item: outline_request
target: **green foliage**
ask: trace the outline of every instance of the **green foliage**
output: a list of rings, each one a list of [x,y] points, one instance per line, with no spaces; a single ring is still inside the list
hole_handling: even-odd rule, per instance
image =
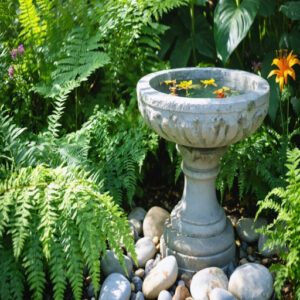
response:
[[[244,39],[248,32],[255,18],[259,8],[260,0],[243,0],[240,4],[236,4],[240,1],[228,0],[220,0],[217,5],[215,9],[214,16],[214,34],[218,56],[225,64],[230,55],[236,48],[240,42]]]
[[[26,40],[27,39],[31,41],[32,41],[34,47],[41,45],[45,36],[46,32],[46,29],[45,24],[41,24],[41,21],[35,6],[32,0],[19,0],[20,8],[19,6],[20,12],[19,19],[21,24],[23,28],[21,32],[20,33],[20,37],[21,37]]]
[[[299,239],[300,233],[300,223],[299,219],[300,209],[300,150],[296,148],[288,152],[287,165],[286,163],[287,171],[285,178],[285,185],[282,187],[278,187],[271,190],[263,201],[259,201],[259,208],[257,215],[266,210],[275,212],[276,216],[272,223],[266,227],[263,231],[269,238],[266,247],[281,249],[280,253],[283,263],[272,266],[272,270],[276,272],[275,283],[275,290],[278,297],[280,298],[281,290],[285,282],[289,280],[293,284],[295,292],[295,299],[300,298],[300,283],[299,279],[300,253]]]
[[[300,11],[299,2],[297,1],[289,1],[280,6],[280,11],[290,19],[295,21],[296,20],[300,20]]]
[[[240,199],[251,196],[257,199],[264,198],[271,189],[277,186],[281,186],[283,182],[283,175],[285,174],[286,152],[292,146],[287,138],[282,136],[272,129],[267,127],[263,127],[259,131],[246,139],[238,143],[231,146],[222,159],[220,171],[217,181],[217,187],[223,196],[225,191],[231,191],[236,182],[238,186]]]
[[[105,252],[107,245],[121,258],[122,251],[119,246],[118,242],[122,242],[130,253],[134,256],[134,247],[128,224],[124,215],[108,195],[100,193],[99,188],[94,183],[84,172],[66,167],[51,168],[40,165],[36,167],[22,168],[15,172],[0,184],[0,230],[2,251],[14,250],[11,265],[6,268],[16,268],[12,271],[0,274],[0,294],[7,293],[7,286],[1,283],[10,282],[11,273],[15,272],[20,279],[18,272],[25,271],[27,283],[32,291],[34,299],[42,299],[46,278],[45,266],[53,284],[54,294],[54,299],[63,299],[68,278],[74,292],[75,299],[81,299],[81,293],[83,281],[82,274],[83,266],[87,264],[96,292],[99,288],[100,270],[99,254]],[[18,293],[18,299],[22,299],[22,284]],[[0,261],[2,269],[6,267],[7,261]],[[11,295],[18,292],[11,288]],[[18,280],[19,285],[22,280]]]

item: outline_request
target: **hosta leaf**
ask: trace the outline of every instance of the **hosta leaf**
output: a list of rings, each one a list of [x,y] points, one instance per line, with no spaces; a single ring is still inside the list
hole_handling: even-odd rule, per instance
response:
[[[288,2],[287,2],[282,5],[281,5],[279,10],[286,16],[290,19],[293,20],[300,20],[300,2],[298,1],[290,1]]]
[[[214,15],[214,35],[217,51],[218,57],[225,63],[229,57],[239,44],[243,40],[250,28],[255,18],[259,8],[260,0],[243,0],[238,6],[235,0],[220,0],[215,10]]]

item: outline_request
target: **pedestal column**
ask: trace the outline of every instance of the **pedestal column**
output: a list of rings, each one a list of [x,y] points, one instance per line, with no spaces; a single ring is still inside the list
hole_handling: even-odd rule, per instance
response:
[[[185,183],[182,198],[173,210],[169,219],[166,223],[161,244],[161,250],[163,255],[175,255],[181,272],[186,272],[193,273],[207,267],[211,266],[224,267],[235,259],[235,249],[234,234],[232,226],[229,220],[227,219],[223,209],[219,204],[216,196],[215,183],[216,178],[219,171],[219,160],[226,150],[226,146],[222,148],[206,149],[193,148],[177,145],[177,148],[183,157],[182,167],[185,177]]]

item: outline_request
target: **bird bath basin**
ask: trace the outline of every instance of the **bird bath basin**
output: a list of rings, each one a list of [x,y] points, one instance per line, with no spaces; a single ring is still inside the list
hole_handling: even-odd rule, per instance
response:
[[[138,103],[139,109],[146,123],[163,138],[177,144],[177,148],[183,158],[182,169],[185,176],[185,183],[182,198],[172,211],[170,218],[166,223],[161,241],[161,251],[163,256],[174,255],[177,259],[180,271],[192,273],[210,266],[225,267],[231,262],[235,261],[235,245],[233,228],[226,216],[216,197],[215,182],[219,169],[219,160],[225,152],[228,145],[238,142],[251,134],[260,126],[268,111],[269,95],[269,86],[267,81],[256,75],[242,71],[217,68],[183,68],[156,72],[148,75],[139,80],[137,85]],[[191,80],[196,81],[209,79],[213,78],[222,85],[215,88],[226,86],[239,91],[239,95],[230,96],[222,99],[214,98],[194,98],[170,95],[162,90],[162,83],[167,80]]]

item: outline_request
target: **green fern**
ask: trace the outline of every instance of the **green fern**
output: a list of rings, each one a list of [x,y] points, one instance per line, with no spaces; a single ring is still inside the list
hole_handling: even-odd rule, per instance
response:
[[[270,210],[276,213],[276,216],[272,223],[262,230],[262,233],[268,236],[269,238],[265,246],[268,247],[280,249],[280,255],[283,261],[282,264],[272,266],[272,270],[276,272],[275,283],[275,289],[276,293],[280,298],[281,289],[287,280],[291,281],[294,285],[296,297],[300,296],[300,274],[299,270],[300,264],[300,249],[299,245],[300,227],[299,217],[300,211],[300,150],[296,148],[288,152],[287,165],[286,163],[287,171],[285,178],[285,186],[281,187],[275,188],[268,194],[264,200],[258,202],[259,208],[257,216],[266,210]]]
[[[42,23],[37,10],[32,0],[19,0],[20,8],[19,6],[20,12],[19,19],[21,24],[23,28],[21,32],[20,33],[20,37],[21,37],[25,40],[29,40],[33,41],[34,45],[37,46],[41,45],[45,37],[46,33],[46,25]]]
[[[108,244],[117,254],[122,262],[122,251],[119,246],[121,242],[134,257],[134,246],[133,241],[130,237],[130,230],[126,218],[108,195],[100,194],[98,187],[88,177],[85,172],[69,168],[61,168],[51,169],[39,164],[36,168],[29,168],[21,169],[5,181],[0,183],[0,202],[9,217],[4,223],[2,213],[0,217],[1,231],[2,238],[0,242],[6,250],[14,248],[14,259],[19,259],[25,271],[26,280],[33,294],[34,299],[42,299],[44,291],[46,279],[45,265],[48,266],[49,276],[53,285],[54,299],[63,299],[68,277],[73,290],[75,299],[81,299],[82,287],[82,273],[84,264],[88,266],[95,290],[99,290],[100,274],[100,265],[99,254],[105,252]],[[7,236],[11,237],[11,241],[7,243]],[[0,282],[7,279],[2,278],[0,273]]]

